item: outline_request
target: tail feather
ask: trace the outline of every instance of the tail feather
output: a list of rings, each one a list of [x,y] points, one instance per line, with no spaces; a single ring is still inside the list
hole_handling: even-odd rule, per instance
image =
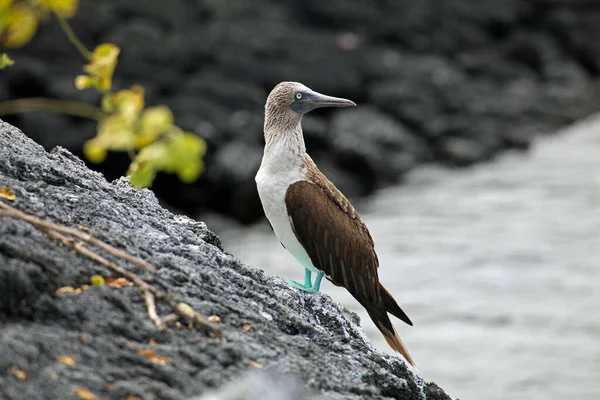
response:
[[[397,333],[392,324],[386,311],[381,312],[381,311],[367,308],[367,312],[377,327],[380,331],[391,348],[402,355],[407,362],[414,368],[417,369],[416,364],[409,353],[408,350]]]
[[[414,369],[418,369],[415,363],[401,339],[394,328],[389,316],[388,312],[401,320],[411,326],[413,325],[410,319],[397,303],[391,294],[379,283],[380,293],[380,298],[377,302],[373,302],[373,298],[366,300],[364,297],[358,296],[351,292],[354,296],[365,309],[391,348],[402,355],[408,364],[410,364]]]
[[[409,325],[412,326],[413,324],[409,317],[407,315],[400,307],[395,300],[391,294],[380,284],[380,291],[383,302],[385,306],[386,311],[390,313]]]
[[[393,349],[401,354],[405,359],[413,368],[418,369],[418,368],[407,349],[403,342],[395,330],[396,329],[392,329],[392,331],[388,333],[384,333],[384,337],[389,345]]]

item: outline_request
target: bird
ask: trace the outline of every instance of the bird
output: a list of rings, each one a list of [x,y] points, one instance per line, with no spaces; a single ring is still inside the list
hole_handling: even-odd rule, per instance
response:
[[[258,194],[266,216],[272,229],[282,245],[305,269],[304,283],[288,279],[288,284],[304,292],[318,293],[323,276],[337,286],[343,286],[365,309],[392,349],[400,353],[411,366],[417,367],[390,320],[389,313],[411,326],[412,322],[390,293],[379,281],[378,272],[379,262],[369,230],[351,203],[318,168],[306,151],[301,122],[304,114],[321,107],[352,107],[357,105],[353,101],[321,94],[300,83],[284,81],[276,85],[268,95],[265,106],[264,131],[265,144],[261,164],[255,178]],[[314,282],[311,277],[316,274]]]

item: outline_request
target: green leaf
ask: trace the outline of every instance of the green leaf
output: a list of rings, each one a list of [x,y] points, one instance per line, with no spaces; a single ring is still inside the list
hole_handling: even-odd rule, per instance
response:
[[[198,160],[199,161],[192,161],[189,163],[183,165],[179,164],[177,171],[177,175],[180,180],[185,183],[191,183],[195,181],[200,175],[203,171],[204,167],[202,161]]]
[[[115,108],[115,112],[132,123],[137,121],[144,106],[144,90],[140,85],[135,85],[130,89],[122,90],[112,95],[111,96]]]
[[[206,145],[205,141],[195,134],[186,132],[179,131],[172,134],[169,143],[169,151],[172,157],[174,165],[174,169],[180,180],[186,183],[190,183],[196,180],[204,170],[204,164],[202,158],[206,151]]]
[[[136,137],[134,132],[132,123],[120,115],[112,115],[99,122],[98,129],[98,133],[96,139],[106,148],[110,150],[124,151],[135,150]]]
[[[85,156],[90,162],[95,163],[101,163],[105,160],[107,153],[107,149],[96,137],[85,142],[83,147],[83,151]]]
[[[195,134],[187,132],[183,132],[183,133],[180,139],[183,146],[196,156],[203,156],[206,152],[207,147],[205,142],[202,138]]]
[[[143,113],[139,121],[138,140],[137,146],[140,148],[145,146],[153,142],[162,134],[168,132],[173,129],[173,115],[170,109],[165,106],[158,106],[156,107],[148,107]]]
[[[102,98],[101,103],[101,107],[104,112],[108,113],[112,113],[115,109],[115,105],[113,99],[113,94],[110,93],[106,93]]]
[[[75,13],[77,9],[78,4],[78,0],[37,0],[37,3],[43,8],[47,10],[52,11],[64,18],[71,18]]]
[[[7,10],[12,4],[13,2],[13,0],[0,0],[0,12]]]
[[[164,106],[158,106],[154,107],[148,107],[144,112],[140,120],[140,124],[142,129],[154,129],[164,131],[170,130],[173,124],[173,115],[171,111],[168,107]]]
[[[39,22],[33,9],[22,4],[18,4],[8,10],[8,23],[1,35],[1,46],[7,48],[18,48],[28,43],[38,30]]]
[[[88,74],[93,86],[103,93],[110,91],[112,84],[112,77],[115,70],[120,49],[116,46],[112,44],[101,44],[95,48],[92,54],[90,63],[83,67],[84,71]]]
[[[130,182],[133,186],[143,188],[151,186],[156,175],[156,170],[151,166],[147,164],[143,165],[137,164],[134,162],[130,167],[128,174],[130,177]]]
[[[97,287],[102,286],[106,283],[105,282],[104,278],[100,275],[94,275],[90,277],[90,282],[92,285]]]
[[[10,66],[14,64],[14,61],[5,53],[1,53],[0,56],[0,69],[4,69],[6,67]]]
[[[164,171],[169,172],[171,162],[169,153],[165,142],[156,142],[141,149],[131,164],[128,173],[132,185],[139,187],[147,187],[151,186],[157,172],[160,171]]]
[[[95,84],[94,83],[92,78],[86,75],[78,75],[75,79],[75,85],[78,90],[83,90],[91,87]]]

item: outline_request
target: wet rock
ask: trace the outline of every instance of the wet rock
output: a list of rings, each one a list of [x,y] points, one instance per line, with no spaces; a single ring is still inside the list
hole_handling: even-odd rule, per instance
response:
[[[50,238],[24,221],[0,216],[0,349],[0,398],[9,400],[73,398],[75,389],[86,388],[98,398],[184,399],[211,394],[222,400],[240,398],[235,384],[251,370],[283,377],[267,386],[263,394],[278,393],[276,398],[303,398],[304,393],[317,393],[327,399],[417,399],[436,392],[434,399],[451,399],[433,383],[426,383],[408,371],[401,359],[379,352],[368,342],[356,315],[342,308],[323,293],[309,294],[292,289],[278,277],[267,277],[264,272],[246,265],[222,250],[219,238],[202,223],[163,209],[151,191],[132,188],[125,177],[109,184],[101,175],[86,168],[83,162],[62,147],[48,153],[17,129],[0,120],[0,182],[14,190],[17,199],[9,204],[24,212],[70,227],[85,226],[93,236],[157,266],[156,274],[142,272],[123,260],[112,260],[173,295],[176,302],[184,302],[203,315],[218,315],[226,343],[192,327],[171,325],[170,330],[159,333],[149,319],[141,292],[135,287],[90,287],[80,293],[55,293],[60,287],[89,285],[90,275],[114,276],[108,269]],[[162,316],[172,312],[158,301],[157,310]],[[73,362],[70,366],[56,358],[67,355]],[[111,258],[94,245],[87,248]],[[257,382],[247,392],[256,396]]]

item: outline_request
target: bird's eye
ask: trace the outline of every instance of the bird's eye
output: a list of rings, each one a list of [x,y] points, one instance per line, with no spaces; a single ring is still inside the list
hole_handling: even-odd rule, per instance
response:
[[[302,94],[300,93],[296,93],[295,97],[297,98],[295,99],[300,99],[302,98]]]

